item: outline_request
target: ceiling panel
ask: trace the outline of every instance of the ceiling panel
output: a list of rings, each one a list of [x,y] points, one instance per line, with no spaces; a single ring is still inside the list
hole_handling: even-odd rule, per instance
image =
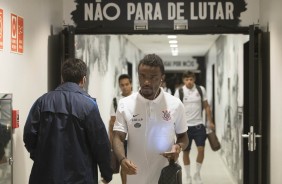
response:
[[[204,56],[219,36],[220,35],[177,35],[178,47],[179,54],[178,57],[197,56]],[[171,56],[171,49],[169,44],[169,40],[166,35],[125,35],[127,39],[128,39],[137,47],[142,50],[145,54],[154,53],[155,53],[161,56]]]

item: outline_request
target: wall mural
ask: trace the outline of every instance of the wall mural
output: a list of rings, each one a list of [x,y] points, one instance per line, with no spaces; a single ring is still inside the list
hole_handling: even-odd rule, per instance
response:
[[[89,78],[91,69],[93,69],[95,62],[96,64],[97,61],[99,74],[102,76],[107,72],[108,68],[108,61],[110,36],[106,35],[97,36],[85,35],[76,35],[75,38],[76,53],[76,57],[82,59],[87,64],[88,68],[88,72],[86,86],[86,90],[88,90],[89,84]]]
[[[133,65],[132,78],[135,79],[137,78],[137,73],[135,69],[136,65],[143,56],[143,53],[123,36],[121,35],[75,35],[75,54],[76,58],[82,59],[86,64],[88,68],[87,75],[87,81],[85,89],[90,95],[97,99],[102,119],[108,128],[107,123],[109,119],[110,109],[111,102],[113,97],[119,94],[118,80],[118,76],[121,74],[128,73],[127,66],[127,61]],[[136,85],[132,87],[136,90],[137,86]]]
[[[221,98],[223,82],[224,65],[223,60],[224,59],[223,56],[223,50],[221,49],[225,48],[223,46],[224,43],[221,41],[217,41],[216,44],[217,51],[216,56],[216,62],[217,60],[216,67],[217,65],[216,69],[217,81],[218,84],[216,89],[217,91],[217,97],[218,97],[217,99],[219,104],[221,102]]]
[[[224,162],[237,183],[239,184],[243,183],[243,162],[242,139],[241,137],[243,129],[243,105],[240,98],[243,96],[243,84],[239,81],[243,81],[243,72],[240,67],[243,62],[243,44],[246,36],[240,35],[229,35],[225,36],[222,36],[217,40],[213,50],[214,53],[208,53],[207,59],[208,65],[207,63],[208,70],[211,70],[211,65],[215,64],[215,111],[215,119],[217,130],[217,134],[222,144],[222,148],[219,152]]]

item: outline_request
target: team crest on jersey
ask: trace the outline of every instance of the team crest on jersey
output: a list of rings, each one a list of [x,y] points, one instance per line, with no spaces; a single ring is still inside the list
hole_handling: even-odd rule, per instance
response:
[[[167,121],[168,121],[172,118],[171,117],[170,111],[166,110],[162,111],[163,113],[163,119]]]

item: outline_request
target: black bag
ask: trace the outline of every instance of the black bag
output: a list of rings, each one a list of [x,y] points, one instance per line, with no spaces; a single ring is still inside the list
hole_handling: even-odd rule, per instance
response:
[[[114,152],[115,151],[111,151],[111,167],[113,171],[114,175],[115,174],[119,173],[120,167],[119,161],[116,156]]]
[[[169,165],[163,168],[160,175],[159,179],[158,184],[182,184],[182,169],[180,165],[176,163],[172,160],[173,161],[170,161]]]

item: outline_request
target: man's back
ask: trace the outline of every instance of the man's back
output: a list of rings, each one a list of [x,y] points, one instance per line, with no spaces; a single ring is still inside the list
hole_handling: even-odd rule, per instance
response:
[[[34,163],[30,179],[30,183],[57,183],[82,183],[89,184],[96,183],[98,177],[96,164],[97,166],[98,160],[101,164],[99,166],[105,177],[110,177],[111,171],[108,167],[110,160],[109,143],[105,129],[99,113],[92,113],[99,110],[96,103],[89,95],[82,91],[75,83],[65,83],[52,92],[47,93],[37,100],[33,107],[33,114],[30,114],[27,122],[33,122],[29,125],[33,127],[31,132],[25,131],[24,139],[28,150],[29,150]]]

